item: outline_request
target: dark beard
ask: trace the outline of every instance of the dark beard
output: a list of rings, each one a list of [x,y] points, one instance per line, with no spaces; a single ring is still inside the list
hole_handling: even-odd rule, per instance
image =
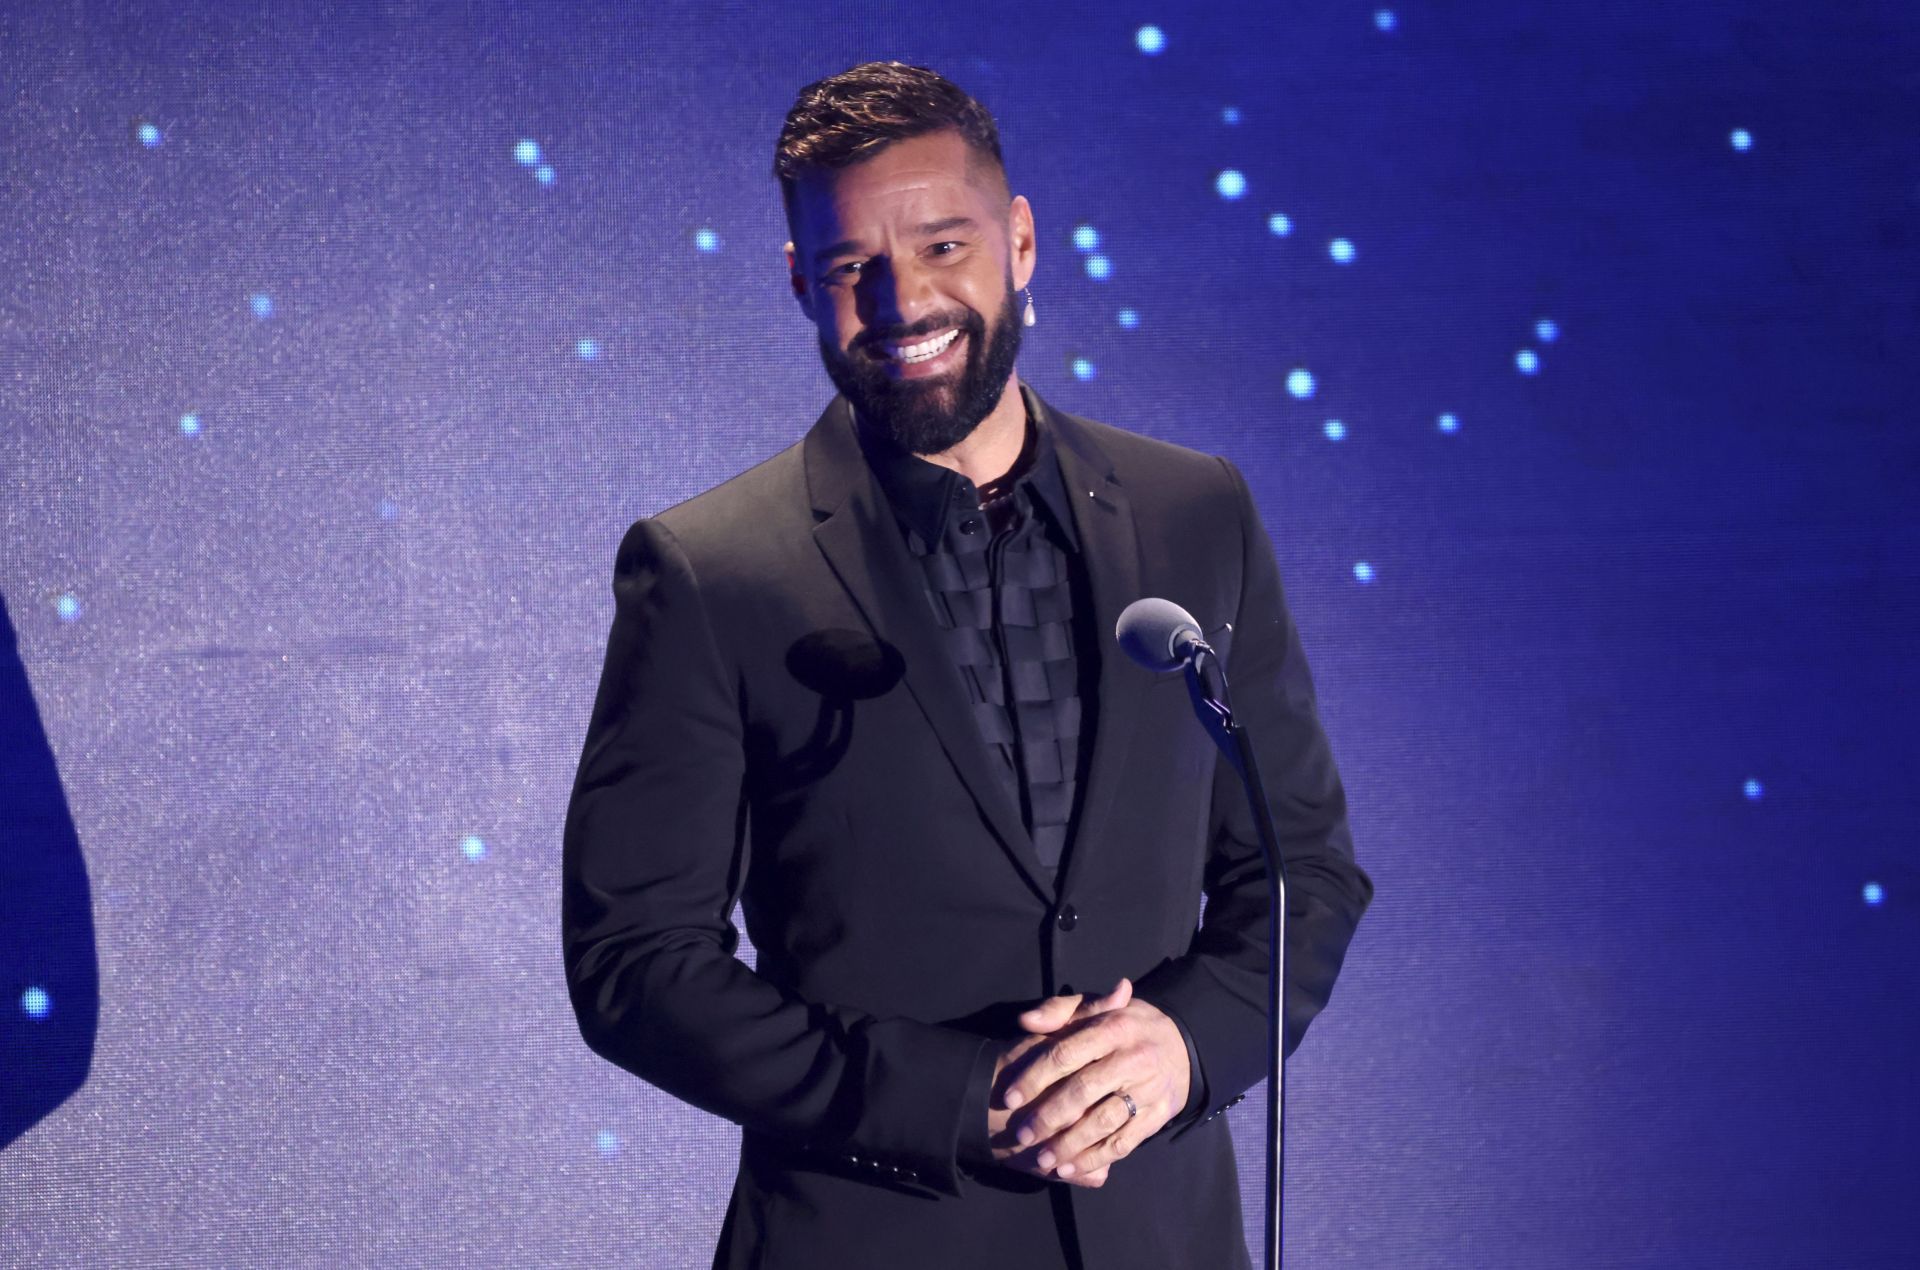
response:
[[[864,338],[852,353],[844,353],[821,338],[821,356],[830,380],[855,408],[858,419],[916,456],[946,452],[969,436],[997,404],[1011,376],[1021,346],[1022,328],[1017,315],[1016,294],[1010,284],[988,339],[981,316],[971,311],[924,320],[912,328],[890,330],[876,338]],[[891,380],[884,362],[867,351],[883,340],[909,339],[957,326],[967,342],[966,362],[958,372],[931,381]]]

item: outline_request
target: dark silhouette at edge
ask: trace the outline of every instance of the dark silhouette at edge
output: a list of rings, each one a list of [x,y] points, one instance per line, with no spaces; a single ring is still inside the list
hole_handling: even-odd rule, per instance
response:
[[[0,1152],[4,1150],[83,1087],[90,1069],[98,1023],[99,988],[89,880],[59,773],[25,670],[4,596],[0,596]]]

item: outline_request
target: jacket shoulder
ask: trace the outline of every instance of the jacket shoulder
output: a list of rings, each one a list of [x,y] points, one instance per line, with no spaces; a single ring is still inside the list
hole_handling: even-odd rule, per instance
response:
[[[803,549],[811,545],[811,522],[800,446],[796,443],[713,487],[651,515],[638,518],[626,530],[616,557],[615,576],[655,566],[660,559],[676,559],[691,574],[708,603],[726,606],[745,601],[805,564]]]
[[[735,538],[760,539],[783,527],[781,517],[806,510],[805,485],[800,442],[795,443],[724,481],[663,510],[651,517],[689,548],[729,542]]]

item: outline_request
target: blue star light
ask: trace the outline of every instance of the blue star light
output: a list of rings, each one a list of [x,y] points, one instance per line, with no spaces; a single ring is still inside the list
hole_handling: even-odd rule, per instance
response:
[[[20,1008],[30,1019],[41,1020],[47,1017],[51,1009],[51,996],[45,989],[38,986],[30,986],[22,993],[19,1002]]]
[[[1759,801],[1765,792],[1762,783],[1756,778],[1748,778],[1742,786],[1744,796],[1750,801]]]
[[[1122,308],[1117,315],[1118,324],[1124,329],[1136,329],[1140,321],[1140,316],[1134,308]]]
[[[1292,232],[1293,227],[1290,217],[1283,213],[1274,213],[1268,218],[1267,227],[1272,235],[1284,237]]]
[[[1397,27],[1397,16],[1393,11],[1384,9],[1374,12],[1374,22],[1377,29],[1383,32],[1393,32]]]
[[[1323,433],[1329,440],[1338,441],[1344,439],[1347,433],[1346,425],[1340,419],[1328,419],[1323,426]]]
[[[1223,123],[1230,125],[1238,125],[1241,121],[1242,115],[1240,109],[1234,106],[1227,106],[1222,109],[1221,115]]]
[[[1535,332],[1538,339],[1543,343],[1552,343],[1557,339],[1560,332],[1557,324],[1554,320],[1543,318],[1536,323]]]
[[[1157,25],[1142,25],[1136,32],[1135,39],[1136,46],[1142,54],[1156,55],[1164,50],[1166,42],[1165,33]]]
[[[1088,256],[1085,262],[1085,270],[1088,276],[1096,280],[1105,280],[1111,275],[1111,263],[1109,258],[1102,254],[1094,254]]]
[[[1244,196],[1247,191],[1247,181],[1243,173],[1234,169],[1225,169],[1218,174],[1215,181],[1215,190],[1223,199],[1236,200]]]
[[[599,340],[589,337],[582,337],[576,342],[575,351],[576,356],[585,361],[595,361],[601,356],[602,346]]]
[[[182,415],[179,420],[178,425],[180,431],[183,435],[191,437],[199,435],[202,429],[201,421],[196,413],[189,412]]]
[[[78,619],[82,611],[81,603],[73,593],[69,592],[60,595],[57,599],[55,605],[56,611],[61,620],[71,622]]]
[[[137,138],[142,145],[148,148],[153,148],[159,146],[163,139],[161,131],[157,126],[149,122],[142,122],[137,129]]]
[[[1290,372],[1286,381],[1287,391],[1297,399],[1304,400],[1312,397],[1317,389],[1314,377],[1310,371],[1300,367]]]
[[[1092,380],[1096,373],[1093,363],[1085,357],[1074,357],[1070,364],[1070,368],[1075,378],[1083,382]]]
[[[535,179],[544,186],[552,186],[556,179],[556,171],[550,164],[542,164],[534,171]]]
[[[399,511],[398,506],[390,499],[382,498],[376,506],[376,512],[380,520],[390,522],[397,518]]]
[[[616,1156],[620,1153],[621,1141],[618,1135],[610,1129],[602,1129],[596,1135],[595,1144],[596,1150],[603,1158],[611,1158]]]
[[[477,835],[469,834],[462,838],[460,845],[461,852],[466,859],[473,861],[484,859],[488,852],[487,846],[483,839]]]
[[[274,310],[274,304],[270,296],[264,293],[254,293],[249,298],[249,305],[256,318],[263,320],[271,316]]]
[[[1878,882],[1867,882],[1862,889],[1862,897],[1865,903],[1870,906],[1878,906],[1883,903],[1885,896],[1884,888]]]
[[[1091,252],[1099,246],[1100,238],[1098,230],[1090,224],[1084,222],[1074,227],[1072,240],[1075,248],[1083,252]]]
[[[718,234],[710,228],[700,228],[694,235],[695,248],[704,253],[718,252],[720,245],[720,239]]]
[[[1343,264],[1351,263],[1355,259],[1356,250],[1352,242],[1344,238],[1336,238],[1329,244],[1329,254],[1335,262]]]
[[[1521,349],[1515,356],[1515,364],[1520,373],[1528,375],[1536,374],[1540,368],[1540,360],[1538,354],[1530,349]]]
[[[1459,430],[1460,422],[1457,416],[1451,413],[1442,413],[1437,420],[1437,427],[1441,432],[1450,434],[1455,433]]]
[[[1747,152],[1752,148],[1753,142],[1752,134],[1744,128],[1737,128],[1732,131],[1729,139],[1732,146],[1736,151]]]
[[[516,162],[523,166],[532,167],[540,163],[541,159],[541,149],[538,143],[531,139],[521,139],[516,144],[513,151]]]
[[[1353,567],[1353,574],[1357,581],[1363,584],[1371,583],[1374,579],[1375,575],[1374,567],[1368,562],[1362,561],[1356,563]]]

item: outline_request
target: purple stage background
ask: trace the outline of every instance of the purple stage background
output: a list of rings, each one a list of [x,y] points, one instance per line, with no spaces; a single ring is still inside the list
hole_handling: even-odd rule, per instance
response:
[[[875,56],[933,64],[989,103],[1042,233],[1025,375],[1057,406],[1235,459],[1263,503],[1377,893],[1333,1002],[1290,1066],[1290,1253],[1303,1267],[1893,1268],[1920,1259],[1920,866],[1920,372],[1920,18],[1909,3],[1641,5],[855,5],[157,4],[32,0],[0,10],[0,818],[0,1263],[9,1266],[706,1265],[732,1176],[736,1133],[591,1056],[569,1013],[559,951],[559,830],[610,620],[613,553],[624,527],[795,441],[831,392],[785,284],[771,142],[799,84]],[[1257,1222],[1259,1094],[1231,1114]]]

